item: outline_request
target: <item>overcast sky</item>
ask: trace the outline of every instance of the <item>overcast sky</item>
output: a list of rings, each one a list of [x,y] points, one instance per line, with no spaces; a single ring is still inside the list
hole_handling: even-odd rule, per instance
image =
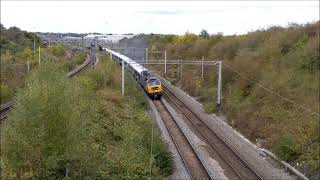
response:
[[[260,2],[250,1],[229,1],[225,2],[213,1],[132,1],[124,2],[126,1],[71,1],[67,2],[59,1],[1,1],[1,23],[6,27],[16,26],[24,30],[46,32],[69,32],[84,33],[89,32],[112,33],[148,33],[183,34],[187,31],[199,34],[201,29],[205,29],[210,33],[222,32],[227,35],[234,34],[241,34],[261,28],[266,28],[272,25],[278,25],[285,26],[289,23],[305,23],[319,21],[319,1],[264,1]]]

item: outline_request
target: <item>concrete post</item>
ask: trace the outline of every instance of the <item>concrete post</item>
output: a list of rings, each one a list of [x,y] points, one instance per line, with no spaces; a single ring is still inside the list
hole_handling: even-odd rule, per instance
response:
[[[30,72],[30,64],[28,59],[27,61],[27,67],[28,75]]]
[[[217,106],[220,107],[221,103],[221,96],[222,90],[220,89],[222,89],[221,85],[222,77],[221,73],[222,69],[222,61],[219,61],[218,66],[219,64],[218,69],[218,81],[217,96]]]
[[[124,62],[122,59],[122,95],[124,95]]]
[[[180,60],[178,58],[177,67],[177,77],[178,79],[180,72],[180,68],[179,70],[180,66],[179,68],[179,62]]]
[[[182,60],[179,61],[180,67],[180,77],[182,80]]]
[[[202,79],[204,76],[204,56],[202,56],[202,62],[201,75]]]
[[[145,49],[146,53],[145,56],[145,60],[147,63],[148,59],[148,48]]]
[[[165,50],[164,55],[165,65],[164,63],[165,67],[165,75],[167,72],[167,63],[166,65],[167,61],[167,55]]]
[[[39,67],[41,63],[40,52],[41,49],[39,45]]]
[[[85,48],[85,42],[82,35],[81,49],[84,50]]]
[[[36,55],[35,42],[35,35],[34,33],[33,44],[34,55]]]

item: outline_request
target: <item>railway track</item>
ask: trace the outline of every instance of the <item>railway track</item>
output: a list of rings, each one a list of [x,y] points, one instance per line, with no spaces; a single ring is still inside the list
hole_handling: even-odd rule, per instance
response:
[[[157,109],[160,113],[160,115],[168,131],[170,136],[173,141],[182,160],[191,178],[195,180],[198,179],[204,180],[208,179],[212,179],[206,168],[203,164],[201,160],[186,136],[185,135],[169,111],[163,103],[162,101],[154,101],[154,103]]]
[[[13,105],[13,102],[11,101],[7,103],[6,103],[2,105],[1,104],[0,111],[0,125],[7,117],[8,112],[9,112]],[[66,74],[66,78],[69,78],[78,73],[82,70],[86,68],[90,63],[91,59],[90,61],[90,57],[91,56],[87,55],[87,59],[79,66]]]
[[[11,106],[12,108],[12,102],[7,102],[9,103],[6,103],[2,105],[1,104],[0,111],[0,122],[1,124],[2,120],[4,120],[7,116],[8,111],[9,113]]]
[[[261,179],[263,178],[251,168],[246,162],[246,161],[241,158],[237,152],[236,152],[227,144],[214,132],[202,121],[200,117],[193,112],[185,103],[174,94],[171,90],[164,86],[164,92],[163,94],[165,99],[171,104],[184,116],[187,123],[199,137],[200,137],[210,146],[207,149],[209,154],[214,157],[220,162],[220,164],[225,171],[229,178],[234,179],[250,180],[251,179]]]

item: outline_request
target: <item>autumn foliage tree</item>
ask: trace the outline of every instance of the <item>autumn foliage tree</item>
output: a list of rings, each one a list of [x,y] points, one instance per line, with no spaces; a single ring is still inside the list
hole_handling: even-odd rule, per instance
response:
[[[167,58],[185,60],[195,59],[199,60],[203,56],[210,61],[223,60],[222,74],[223,112],[230,121],[230,125],[237,129],[248,138],[255,142],[255,139],[261,138],[267,140],[267,146],[280,157],[293,163],[298,162],[303,164],[302,170],[308,169],[306,174],[311,175],[320,170],[319,148],[319,107],[319,79],[320,67],[319,44],[319,21],[302,25],[289,23],[286,27],[274,26],[254,31],[241,35],[224,35],[220,33],[216,33],[209,36],[206,30],[202,30],[198,36],[189,32],[180,36],[176,36],[172,42],[163,43],[162,39],[166,35],[162,35],[157,38],[153,36],[149,42],[149,47],[156,45],[167,51]],[[204,66],[204,78],[201,77],[201,68],[194,66],[183,65],[183,77],[177,76],[177,66],[169,65],[167,71],[167,77],[178,86],[200,100],[208,112],[215,112],[216,85],[217,81],[215,66]],[[309,110],[301,108],[266,90],[260,86],[267,88],[280,95],[308,108]],[[154,70],[163,74],[163,68],[150,66]]]

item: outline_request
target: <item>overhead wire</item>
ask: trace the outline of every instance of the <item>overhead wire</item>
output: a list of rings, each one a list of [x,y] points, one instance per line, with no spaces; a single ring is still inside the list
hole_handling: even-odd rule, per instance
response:
[[[233,68],[225,63],[222,63],[223,65],[243,78],[244,78],[253,83],[254,83],[261,88],[278,97],[282,98],[282,99],[295,105],[300,108],[310,112],[312,116],[312,114],[314,114],[320,117],[320,114],[317,112],[315,112],[309,108],[303,105],[297,103],[290,99],[280,95],[280,94],[277,93],[266,87],[265,87],[261,84],[249,78]]]
[[[264,86],[256,81],[249,78],[233,68],[225,63],[223,63],[221,64],[237,74],[241,77],[253,83],[254,83],[261,88],[274,95],[281,98],[282,99],[288,102],[293,104],[298,107],[305,110],[306,111],[310,112],[312,116],[314,114],[320,117],[320,114],[317,112],[316,112],[305,106],[295,102],[294,101],[279,94]],[[135,62],[138,64],[139,64],[139,62]],[[213,64],[211,65],[215,65],[217,64]]]

